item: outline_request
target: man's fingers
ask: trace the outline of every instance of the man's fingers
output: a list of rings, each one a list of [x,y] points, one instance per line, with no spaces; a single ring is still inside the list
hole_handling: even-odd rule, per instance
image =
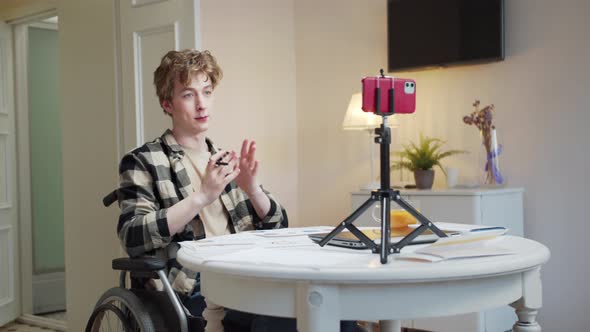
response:
[[[233,169],[228,166],[218,166],[212,171],[216,178],[221,179],[225,178],[226,175],[233,171]]]
[[[238,167],[238,161],[239,161],[235,152],[232,152],[228,161],[228,163],[227,167],[233,170],[234,169],[237,167]]]
[[[224,166],[228,165],[229,161],[230,160],[235,157],[236,153],[233,151],[230,152],[221,150],[216,153],[212,155],[209,159],[207,166],[208,171],[212,171],[214,169],[219,166]],[[230,158],[228,161],[226,157],[230,154]]]
[[[243,158],[247,155],[248,151],[248,140],[246,139],[244,139],[242,143],[241,151],[240,153],[240,157]]]
[[[220,178],[225,178],[228,174],[234,171],[237,167],[237,162],[238,160],[234,152],[233,153],[232,151],[231,156],[226,165],[216,167],[213,171],[216,175],[222,177]]]
[[[256,145],[254,144],[257,143],[253,140],[250,144],[248,154],[248,161],[251,166],[255,160]]]
[[[224,187],[230,182],[234,180],[240,173],[241,172],[240,168],[236,168],[224,178]]]
[[[210,160],[211,161],[215,162],[223,158],[223,157],[229,153],[229,152],[222,150],[220,150],[215,153],[216,154],[211,155]]]
[[[255,161],[253,166],[251,170],[251,174],[254,176],[256,176],[258,168],[259,163],[257,162],[259,161]]]

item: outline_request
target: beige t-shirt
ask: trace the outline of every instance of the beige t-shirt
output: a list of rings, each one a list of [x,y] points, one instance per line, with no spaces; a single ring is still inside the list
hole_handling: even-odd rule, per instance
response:
[[[203,223],[206,236],[209,237],[219,236],[231,233],[229,226],[229,217],[223,206],[220,197],[209,205],[205,207],[200,211],[199,215]],[[200,152],[183,147],[189,160],[191,165],[185,165],[194,190],[197,191],[201,187],[202,179],[205,174],[207,164],[211,155],[210,152]],[[224,308],[205,299],[206,305],[202,315],[207,322],[205,329],[206,332],[224,332],[222,321],[225,315]]]
[[[229,222],[229,218],[220,198],[218,198],[209,205],[203,208],[199,214],[204,226],[206,237],[212,237],[230,234]],[[201,186],[203,175],[204,177],[207,164],[211,156],[210,152],[200,152],[184,147],[188,159],[193,167],[186,166],[187,172],[195,191],[199,190]]]

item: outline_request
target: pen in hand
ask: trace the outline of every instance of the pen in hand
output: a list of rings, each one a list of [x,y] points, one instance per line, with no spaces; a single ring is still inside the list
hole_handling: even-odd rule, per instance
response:
[[[228,162],[226,162],[222,161],[224,157],[225,158],[229,153],[230,152],[226,152],[221,158],[215,161],[215,166],[227,166],[228,164]]]

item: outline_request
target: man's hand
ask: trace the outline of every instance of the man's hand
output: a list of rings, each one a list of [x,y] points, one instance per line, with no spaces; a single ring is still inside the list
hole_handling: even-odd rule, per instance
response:
[[[241,171],[238,165],[238,159],[235,152],[226,152],[221,150],[211,156],[211,157],[206,167],[205,174],[202,180],[200,191],[194,193],[197,204],[202,207],[209,205],[219,197],[227,184],[238,177]],[[217,165],[215,164],[222,161],[227,162],[227,165]]]
[[[240,174],[236,178],[236,184],[249,196],[251,196],[262,191],[257,181],[258,163],[255,156],[256,148],[256,143],[253,139],[250,143],[246,138],[242,144],[242,146],[239,161]]]

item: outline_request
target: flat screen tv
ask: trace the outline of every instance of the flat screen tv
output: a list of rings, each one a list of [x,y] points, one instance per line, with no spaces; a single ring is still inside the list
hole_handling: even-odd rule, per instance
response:
[[[390,72],[472,63],[480,63],[504,60],[504,0],[388,0],[388,68]]]

